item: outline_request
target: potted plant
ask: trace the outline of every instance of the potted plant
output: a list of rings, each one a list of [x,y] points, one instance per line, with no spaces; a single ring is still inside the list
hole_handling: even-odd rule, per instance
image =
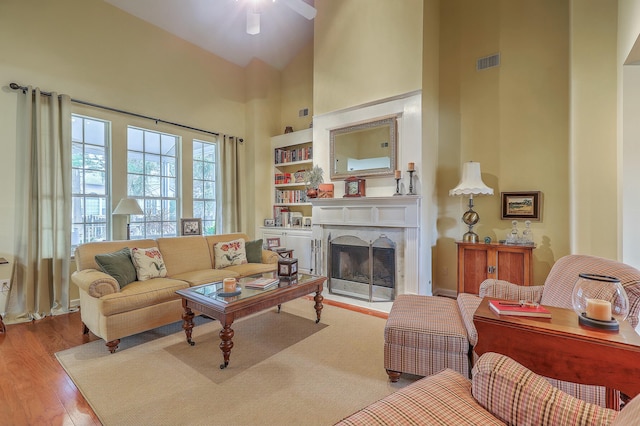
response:
[[[316,165],[311,169],[305,170],[304,179],[305,185],[307,189],[307,198],[316,198],[318,194],[318,186],[324,182],[323,177],[323,170],[320,166]]]

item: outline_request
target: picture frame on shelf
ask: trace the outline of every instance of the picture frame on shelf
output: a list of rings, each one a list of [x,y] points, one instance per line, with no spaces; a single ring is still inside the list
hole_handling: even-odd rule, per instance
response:
[[[505,220],[516,219],[525,219],[533,221],[541,221],[541,191],[528,191],[526,192],[501,192],[501,219]]]
[[[345,186],[344,197],[365,197],[365,182],[366,182],[364,178],[354,177],[349,177],[344,180]]]
[[[310,228],[312,225],[312,217],[310,216],[307,216],[303,217],[303,227],[308,228]]]
[[[291,219],[291,226],[294,227],[302,227],[303,225],[303,217],[299,216],[293,216]]]
[[[202,218],[181,218],[181,235],[183,236],[198,235],[202,235]]]
[[[280,238],[276,237],[272,237],[274,238],[268,238],[266,239],[267,245],[267,249],[270,250],[274,249],[275,248],[280,247]]]
[[[272,218],[268,218],[270,219],[264,219],[264,226],[267,227],[274,227],[275,225],[275,220]]]

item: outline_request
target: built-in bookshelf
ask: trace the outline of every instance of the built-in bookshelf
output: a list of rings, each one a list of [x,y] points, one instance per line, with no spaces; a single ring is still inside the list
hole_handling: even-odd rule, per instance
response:
[[[313,133],[311,128],[271,137],[271,144],[273,155],[273,213],[275,222],[280,224],[282,212],[297,212],[304,216],[311,216],[311,204],[307,201],[306,190],[304,182],[304,171],[313,167],[313,146],[312,139]]]

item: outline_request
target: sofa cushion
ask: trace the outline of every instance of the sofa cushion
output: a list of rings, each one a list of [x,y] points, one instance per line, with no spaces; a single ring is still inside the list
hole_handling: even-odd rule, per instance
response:
[[[454,425],[458,426],[467,425],[505,425],[476,403],[471,394],[471,382],[460,374],[450,369],[446,369],[436,375],[425,377],[366,407],[341,421],[337,425]]]
[[[556,426],[569,425],[608,425],[615,419],[617,412],[573,397],[552,386],[546,380],[512,359],[500,354],[488,352],[482,355],[472,369],[472,393],[477,402],[499,419],[509,424],[552,425]]]
[[[247,261],[250,263],[262,263],[262,248],[263,242],[262,238],[257,240],[245,242],[245,246]]]
[[[144,281],[152,278],[163,277],[167,276],[167,270],[161,253],[157,247],[147,248],[131,248],[131,255],[137,274],[138,281]]]
[[[137,272],[131,258],[131,250],[127,247],[112,253],[98,254],[95,257],[95,262],[99,265],[101,270],[113,277],[118,281],[120,288],[122,288],[137,279]]]
[[[156,305],[172,300],[180,299],[180,296],[175,293],[177,290],[189,288],[189,284],[187,282],[170,278],[153,278],[153,279],[142,281],[136,281],[128,285],[119,292],[106,295],[98,299],[98,309],[101,314],[106,317],[125,312],[132,311]]]
[[[157,245],[163,256],[167,270],[167,276],[172,277],[186,272],[209,269],[212,269],[212,261],[210,257],[207,241],[203,236],[182,236],[180,237],[174,237],[158,238]]]
[[[237,239],[235,240],[217,243],[214,245],[215,261],[215,269],[221,269],[229,266],[247,263],[247,260],[245,246],[245,239]]]

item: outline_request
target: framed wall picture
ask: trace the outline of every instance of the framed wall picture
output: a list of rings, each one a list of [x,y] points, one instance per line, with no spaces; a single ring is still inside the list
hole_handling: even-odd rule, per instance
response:
[[[202,222],[201,218],[181,218],[181,235],[185,236],[192,235],[202,235]]]
[[[501,192],[502,207],[501,210],[501,219],[525,219],[535,221],[539,221],[541,218],[541,191],[531,191],[529,192]]]

